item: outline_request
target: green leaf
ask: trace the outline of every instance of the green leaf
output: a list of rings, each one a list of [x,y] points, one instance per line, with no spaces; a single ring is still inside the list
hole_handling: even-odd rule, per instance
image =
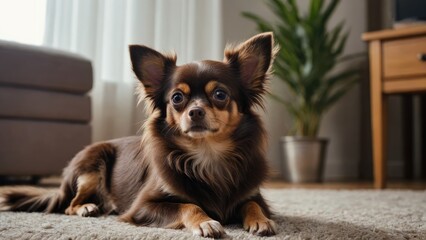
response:
[[[346,43],[349,33],[348,32],[344,34],[342,38],[340,38],[337,44],[337,46],[333,53],[334,56],[337,57],[342,53]]]
[[[315,99],[316,104],[316,108],[320,109],[320,111],[324,111],[327,107],[327,100],[334,90],[339,88],[339,86],[342,86],[355,79],[355,80],[359,78],[359,70],[355,69],[349,69],[351,70],[346,70],[329,77],[325,80],[324,79],[324,83],[322,87],[318,89]]]
[[[317,19],[317,17],[319,14],[322,8],[324,1],[322,0],[311,0],[310,6],[310,10],[309,15],[310,22],[312,22]]]
[[[362,57],[364,58],[368,57],[367,53],[365,52],[360,52],[358,53],[357,53],[346,55],[337,59],[337,62],[341,63],[346,61],[350,61],[354,59],[357,59]]]
[[[289,3],[291,8],[291,11],[294,15],[296,20],[299,21],[300,21],[299,11],[295,0],[288,0]]]
[[[258,29],[262,31],[263,32],[269,31],[273,31],[273,27],[270,23],[258,16],[254,14],[247,12],[243,12],[242,15],[247,18],[252,20],[258,25]]]
[[[324,104],[324,111],[328,109],[338,100],[343,96],[345,95],[347,91],[348,91],[358,82],[357,79],[354,78],[349,81],[342,87],[336,91],[328,97]]]
[[[266,2],[266,3],[270,9],[274,12],[276,16],[279,16],[279,18],[282,22],[283,23],[292,28],[294,28],[295,24],[297,23],[297,19],[295,14],[291,11],[290,11],[288,7],[285,3],[280,0],[270,0]]]
[[[339,37],[341,37],[341,32],[343,28],[345,22],[343,21],[341,21],[335,28],[334,27],[328,35],[327,33],[328,39],[328,45],[330,48],[334,48],[334,46]]]
[[[329,89],[333,87],[340,82],[345,80],[346,79],[354,77],[359,75],[359,71],[358,69],[354,70],[350,69],[334,75],[325,80],[324,82],[326,82],[326,88]]]
[[[331,15],[340,1],[341,0],[332,0],[328,5],[325,10],[321,19],[322,23],[322,24],[326,24]]]
[[[296,55],[300,55],[301,51],[300,41],[296,40],[293,35],[292,31],[288,29],[283,26],[277,26],[276,32],[277,34],[276,39],[280,45],[280,46],[284,46],[285,49],[287,49],[292,52]]]

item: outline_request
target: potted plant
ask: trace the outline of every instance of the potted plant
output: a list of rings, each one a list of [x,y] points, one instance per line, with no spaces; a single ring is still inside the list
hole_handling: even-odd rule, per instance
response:
[[[270,31],[274,32],[275,38],[281,48],[276,57],[274,64],[274,74],[285,83],[292,93],[292,99],[286,99],[271,93],[271,97],[285,105],[293,120],[291,136],[282,137],[284,159],[290,174],[290,180],[294,182],[305,182],[320,181],[322,176],[327,140],[318,136],[318,132],[323,115],[338,100],[357,82],[359,71],[352,69],[334,72],[336,65],[346,60],[351,59],[355,56],[341,56],[349,33],[343,30],[344,21],[332,28],[327,27],[329,20],[340,0],[330,0],[327,5],[324,0],[311,0],[307,14],[301,15],[295,0],[265,0],[267,4],[276,17],[276,22],[270,22],[252,13],[244,12],[244,16],[254,21],[261,32]]]

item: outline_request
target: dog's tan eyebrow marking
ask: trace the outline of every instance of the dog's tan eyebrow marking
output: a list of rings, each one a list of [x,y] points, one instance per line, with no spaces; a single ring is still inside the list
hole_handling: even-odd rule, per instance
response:
[[[212,80],[210,81],[206,84],[205,89],[206,94],[210,94],[213,93],[214,90],[219,87],[228,92],[229,94],[229,89],[223,84],[215,80]]]
[[[213,90],[220,84],[217,81],[213,80],[211,81],[210,81],[206,84],[205,88],[205,92],[208,94],[212,92],[213,92]]]
[[[182,91],[185,95],[189,95],[191,91],[189,85],[185,83],[179,83],[176,88]]]

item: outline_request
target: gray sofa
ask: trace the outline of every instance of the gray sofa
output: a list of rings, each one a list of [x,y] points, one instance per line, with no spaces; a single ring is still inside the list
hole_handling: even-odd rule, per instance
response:
[[[42,47],[30,46],[10,42],[0,41],[0,176],[30,176],[34,177],[59,174],[67,163],[78,151],[91,142],[91,104],[90,97],[86,94],[92,89],[93,77],[91,61],[76,55]]]

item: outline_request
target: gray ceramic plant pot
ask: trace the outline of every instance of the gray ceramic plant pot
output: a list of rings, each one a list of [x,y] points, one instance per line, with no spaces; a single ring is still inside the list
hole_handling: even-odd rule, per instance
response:
[[[323,138],[305,137],[286,136],[281,138],[283,156],[285,165],[288,170],[289,178],[290,181],[295,183],[314,182],[321,182],[322,178],[328,140]]]

